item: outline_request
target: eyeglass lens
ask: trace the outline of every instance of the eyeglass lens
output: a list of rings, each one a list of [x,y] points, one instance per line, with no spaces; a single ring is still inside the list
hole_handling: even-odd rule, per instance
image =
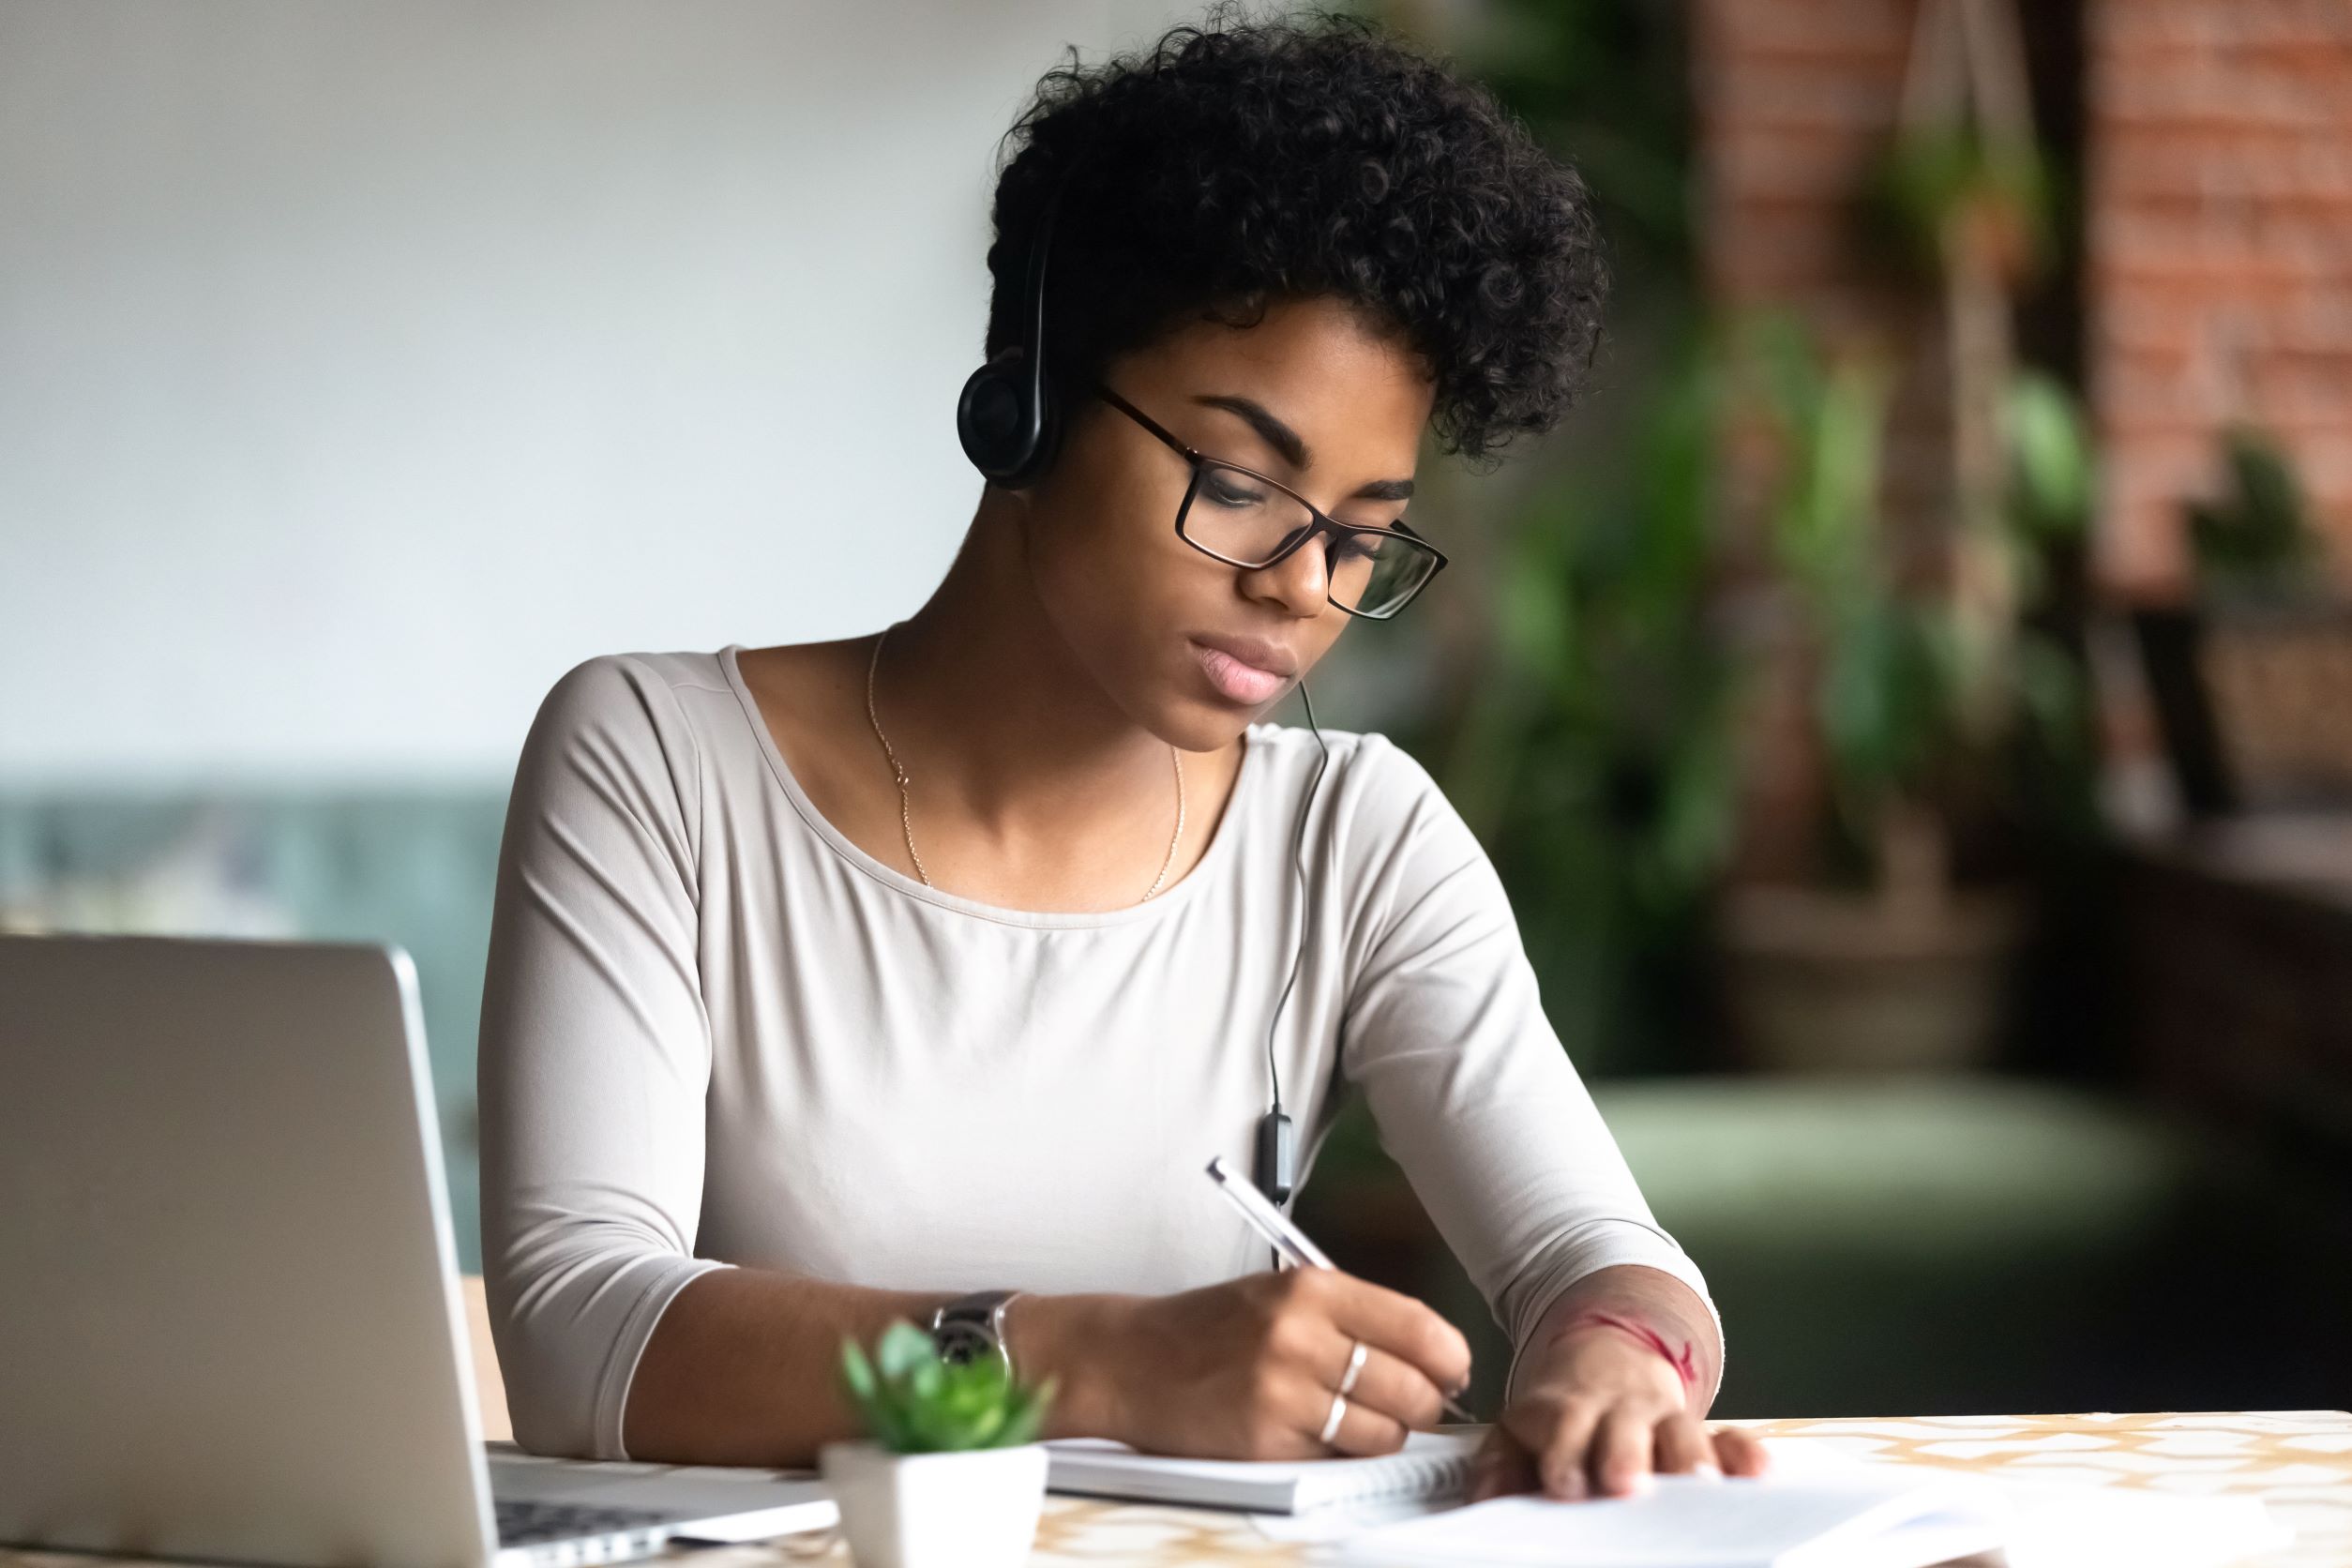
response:
[[[1301,500],[1246,473],[1212,460],[1204,460],[1188,506],[1178,521],[1185,538],[1240,565],[1260,566],[1277,556],[1298,534],[1313,525],[1315,517]],[[1338,604],[1364,615],[1381,616],[1401,606],[1434,570],[1435,555],[1398,535],[1369,531],[1390,527],[1403,509],[1392,504],[1384,515],[1340,520],[1363,523],[1366,531],[1324,540],[1331,598]]]

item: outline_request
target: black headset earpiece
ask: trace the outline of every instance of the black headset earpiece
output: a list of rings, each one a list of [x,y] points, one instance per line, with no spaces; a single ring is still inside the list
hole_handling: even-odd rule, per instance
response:
[[[957,412],[957,435],[967,457],[992,483],[1008,490],[1023,488],[1041,476],[1052,460],[1059,438],[1059,413],[1044,372],[1044,304],[1046,271],[1054,219],[1063,186],[1058,185],[1050,194],[1031,244],[1026,281],[1027,329],[1021,346],[1003,350],[970,375],[959,395]]]

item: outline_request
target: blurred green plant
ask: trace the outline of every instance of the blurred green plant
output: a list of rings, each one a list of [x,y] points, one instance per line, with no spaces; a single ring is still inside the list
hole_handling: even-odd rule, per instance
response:
[[[982,1356],[963,1363],[942,1360],[930,1335],[902,1318],[890,1322],[879,1340],[872,1362],[853,1338],[842,1339],[843,1383],[871,1435],[882,1447],[897,1453],[928,1453],[1014,1446],[1033,1441],[1058,1384],[1051,1375],[1033,1389],[1015,1382],[1001,1357]]]
[[[1973,121],[1935,120],[1899,130],[1868,181],[1870,210],[1898,236],[1915,262],[1929,273],[1941,272],[1956,245],[1976,245],[2005,277],[2024,278],[2047,261],[2056,249],[2054,176],[2047,158],[2029,141],[1989,135]]]
[[[2242,421],[2232,424],[2223,434],[2228,486],[2218,499],[2190,503],[2188,509],[2191,542],[2199,586],[2242,596],[2272,596],[2303,593],[2320,585],[2322,561],[2316,535],[2309,524],[2306,502],[2293,466],[2273,438],[2260,428]]]
[[[1722,711],[1723,663],[1706,622],[1707,578],[1716,565],[1705,496],[1713,470],[1699,404],[1706,376],[1688,324],[1698,318],[1689,8],[1676,0],[1496,0],[1470,8],[1356,0],[1359,7],[1452,57],[1588,182],[1613,272],[1607,343],[1582,414],[1507,484],[1432,499],[1487,568],[1463,580],[1489,585],[1469,612],[1417,625],[1418,665],[1435,672],[1417,705],[1383,716],[1382,729],[1430,767],[1486,847],[1510,893],[1550,1019],[1582,1072],[1604,1073],[1667,1065],[1691,1042],[1689,969],[1703,955],[1701,902],[1728,832],[1731,767]],[[1334,1132],[1324,1164],[1382,1163],[1367,1128],[1348,1117]]]
[[[1490,568],[1483,606],[1427,628],[1428,698],[1382,727],[1432,768],[1504,878],[1552,1023],[1587,1075],[1702,1064],[1712,1030],[1712,907],[1733,848],[1741,778],[1733,731],[1748,654],[1735,646],[1728,619],[1746,607],[1719,592],[1745,552],[1769,546],[1776,577],[1802,567],[1831,644],[1816,696],[1845,781],[1831,837],[1898,790],[2013,786],[2011,822],[2091,819],[2087,698],[2077,661],[2052,632],[2065,621],[2044,563],[2072,561],[2089,503],[2089,455],[2073,400],[2058,382],[2009,367],[2005,292],[2020,266],[2055,254],[2062,168],[2040,151],[2000,81],[1968,89],[1985,114],[1957,103],[1941,56],[1877,173],[1877,209],[1952,286],[1968,422],[1954,526],[1974,594],[1957,612],[1901,581],[1879,532],[1877,476],[1884,387],[1840,382],[1826,409],[1804,413],[1807,379],[1795,376],[1797,430],[1812,442],[1806,492],[1781,498],[1771,537],[1723,537],[1716,452],[1737,382],[1730,327],[1694,334],[1707,314],[1697,277],[1689,8],[1671,0],[1497,0],[1468,11],[1375,0],[1366,7],[1453,53],[1591,185],[1619,280],[1596,393],[1511,500],[1502,486],[1452,502]],[[1867,874],[1864,848],[1827,845],[1845,875]],[[1344,1123],[1334,1144],[1371,1143]]]
[[[1953,782],[1998,767],[2021,736],[2067,751],[2084,743],[2087,696],[2072,656],[2027,618],[2043,586],[2043,554],[2052,541],[2078,535],[2087,524],[2092,486],[2090,451],[2072,395],[2041,371],[2013,372],[2001,406],[2000,430],[2007,460],[2000,533],[1972,543],[1998,550],[2011,618],[1988,627],[1963,585],[1947,577],[1921,586],[1898,580],[1883,523],[1879,490],[1890,379],[1885,367],[1857,354],[1827,358],[1797,319],[1778,311],[1751,317],[1735,328],[1736,345],[1779,452],[1769,519],[1774,567],[1789,596],[1815,667],[1812,708],[1836,822],[1873,882],[1913,864],[1942,876],[1941,844],[1927,846],[1924,860],[1906,856],[1895,837],[1929,830],[1924,820],[1951,807]]]
[[[1438,765],[1441,785],[1497,862],[1545,989],[1547,1014],[1585,1071],[1634,1061],[1656,1066],[1674,1021],[1658,1014],[1686,989],[1655,983],[1695,954],[1705,897],[1730,847],[1736,773],[1730,748],[1728,658],[1708,611],[1712,579],[1720,565],[1714,496],[1715,365],[1694,344],[1646,392],[1628,460],[1611,468],[1578,465],[1553,470],[1529,493],[1503,533],[1488,664]]]

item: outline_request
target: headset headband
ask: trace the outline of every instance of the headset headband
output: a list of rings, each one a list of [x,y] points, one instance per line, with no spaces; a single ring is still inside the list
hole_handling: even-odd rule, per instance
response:
[[[959,395],[957,418],[959,439],[969,459],[990,481],[1005,489],[1021,489],[1042,475],[1058,447],[1059,411],[1050,392],[1045,366],[1045,289],[1048,261],[1058,205],[1076,166],[1058,180],[1047,199],[1030,245],[1025,285],[1026,330],[1018,350],[1026,363],[1015,368],[1004,352],[972,373]]]

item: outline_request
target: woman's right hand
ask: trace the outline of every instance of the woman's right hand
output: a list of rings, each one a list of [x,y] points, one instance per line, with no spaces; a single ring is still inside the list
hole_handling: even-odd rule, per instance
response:
[[[1386,1454],[1400,1448],[1408,1428],[1429,1429],[1442,1417],[1441,1397],[1468,1386],[1470,1351],[1461,1333],[1425,1303],[1334,1269],[1309,1267],[1264,1272],[1168,1296],[1132,1298],[1114,1343],[1121,1364],[1113,1370],[1123,1441],[1144,1452],[1219,1459],[1290,1459]],[[1319,1438],[1357,1340],[1367,1352],[1331,1443]]]

